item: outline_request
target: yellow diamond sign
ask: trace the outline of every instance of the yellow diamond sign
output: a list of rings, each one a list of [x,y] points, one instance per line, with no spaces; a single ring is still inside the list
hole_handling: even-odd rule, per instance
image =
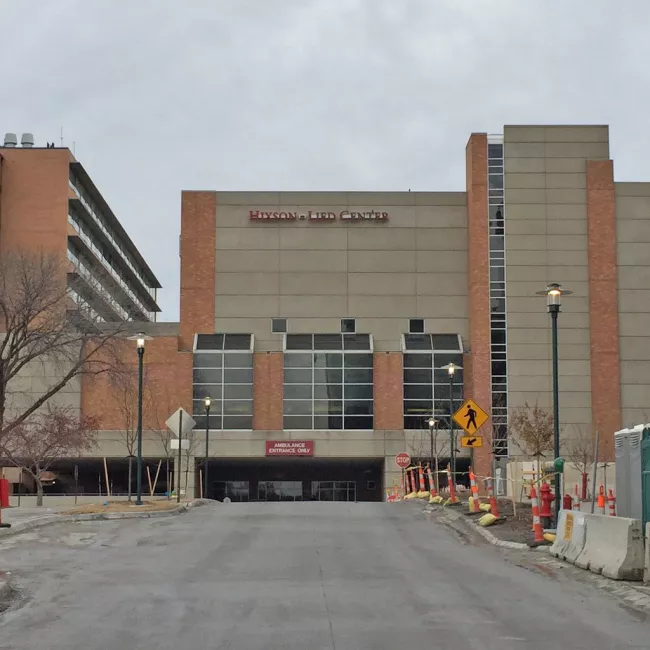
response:
[[[467,399],[463,404],[456,412],[453,416],[453,420],[470,435],[475,434],[487,421],[489,417],[487,413],[477,404],[471,399]]]

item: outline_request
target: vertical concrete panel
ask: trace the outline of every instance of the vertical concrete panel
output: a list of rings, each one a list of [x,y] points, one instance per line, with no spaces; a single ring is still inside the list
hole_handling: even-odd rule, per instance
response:
[[[253,378],[254,383],[253,402],[253,430],[283,430],[283,352],[272,352],[262,353],[254,353]]]
[[[487,179],[487,134],[472,134],[466,148],[466,184],[468,199],[468,271],[469,297],[469,332],[471,356],[471,392],[466,393],[476,400],[487,412],[491,413],[490,317],[489,296],[489,261]],[[474,462],[476,473],[484,476],[490,474],[492,455],[492,449],[488,445],[476,450]],[[484,430],[491,440],[492,423],[488,421],[484,426]]]
[[[379,352],[374,354],[374,430],[396,430],[403,429],[403,354],[396,352]]]
[[[210,333],[214,331],[215,309],[216,219],[216,192],[205,192],[183,191],[181,202],[181,240],[180,244],[181,266],[180,307],[180,349],[191,350],[194,333]]]
[[[613,433],[621,427],[621,406],[617,270],[615,193],[613,177],[613,161],[587,161],[587,202],[590,324],[592,415],[594,426],[599,429],[601,440],[608,458],[613,459]]]

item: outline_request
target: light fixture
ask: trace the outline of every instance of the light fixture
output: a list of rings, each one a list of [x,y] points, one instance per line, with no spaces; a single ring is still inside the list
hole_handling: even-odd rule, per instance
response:
[[[430,417],[428,420],[428,424],[429,428],[434,428],[436,424],[436,421],[434,417]]]
[[[450,363],[444,366],[443,365],[443,369],[446,369],[449,375],[451,376],[455,375],[456,370],[460,369],[461,368],[453,363]]]
[[[207,395],[204,399],[204,405],[206,409],[209,409],[211,404],[211,398],[208,396]]]

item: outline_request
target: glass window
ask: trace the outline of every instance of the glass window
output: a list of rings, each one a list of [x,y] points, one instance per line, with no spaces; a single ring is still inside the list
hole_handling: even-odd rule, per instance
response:
[[[344,334],[343,337],[344,350],[356,350],[371,351],[371,346],[370,335],[366,334]]]
[[[428,350],[432,349],[431,336],[426,334],[404,334],[405,350]]]
[[[224,415],[252,415],[252,400],[224,400],[223,405]]]
[[[404,384],[431,384],[432,380],[432,369],[404,369]]]
[[[452,364],[460,368],[462,368],[463,359],[462,354],[444,353],[437,353],[437,352],[433,354],[434,360],[434,368],[443,368],[447,365]]]
[[[231,416],[225,415],[223,418],[223,429],[228,430],[248,430],[252,429],[252,415],[246,416]]]
[[[356,323],[355,319],[351,318],[345,318],[341,320],[341,333],[356,333]]]
[[[240,353],[227,353],[223,355],[224,365],[225,368],[252,368],[253,362],[252,354]]]
[[[461,350],[460,340],[457,334],[431,334],[434,351],[444,351]]]
[[[212,399],[210,407],[210,414],[211,426],[212,424],[212,417],[217,416],[221,414],[221,407],[222,403],[220,399]],[[195,399],[193,402],[193,412],[197,415],[205,415],[206,411],[204,402],[202,399],[198,400]]]
[[[340,334],[314,334],[314,350],[335,350],[342,349],[342,339]]]
[[[194,368],[221,368],[223,361],[223,355],[220,353],[209,353],[205,354],[195,353],[194,356]]]
[[[503,159],[503,144],[498,144],[488,143],[488,160],[499,159]]]
[[[433,398],[433,384],[416,384],[412,385],[406,384],[404,387],[404,400],[419,399],[425,399],[431,401]]]
[[[425,325],[424,319],[409,319],[409,333],[417,334],[418,333],[424,333]]]
[[[287,333],[287,319],[283,318],[272,318],[272,332],[277,333]]]
[[[313,335],[309,334],[287,334],[285,338],[285,346],[287,350],[312,350],[313,346]]]
[[[312,369],[300,369],[284,368],[284,383],[287,384],[295,383],[296,384],[301,384],[312,383]]]
[[[314,367],[319,368],[342,368],[343,364],[343,355],[340,353],[331,353],[319,352],[313,354],[314,363]]]
[[[491,329],[491,340],[492,344],[500,344],[505,345],[506,341],[506,331],[499,329]]]
[[[404,368],[432,368],[432,355],[425,353],[415,354],[411,354],[405,353],[403,359],[404,357]]]
[[[284,399],[288,400],[297,399],[305,399],[312,400],[312,387],[311,383],[307,385],[300,385],[286,384],[283,388],[283,393]]]
[[[224,334],[224,350],[252,350],[252,335],[248,334]]]
[[[219,350],[223,349],[223,334],[198,334],[196,341],[196,350]]]
[[[290,368],[311,368],[312,362],[312,357],[311,353],[294,353],[290,354],[286,354],[284,357],[284,365],[285,369]]]
[[[193,399],[198,400],[202,400],[206,397],[210,397],[213,399],[221,399],[222,389],[222,385],[220,384],[215,385],[211,384],[195,384],[193,387]]]
[[[194,369],[193,374],[193,379],[194,383],[201,383],[208,384],[221,383],[222,379],[222,369]]]
[[[224,386],[224,399],[253,399],[253,388],[252,384],[233,384],[233,385],[226,383]]]
[[[370,352],[370,336],[357,334],[314,335],[314,352],[299,354],[302,364],[311,363],[311,368],[285,367],[284,378],[283,412],[285,428],[302,429],[373,429],[373,356]],[[296,353],[286,351],[285,363],[297,366],[292,358]],[[346,350],[339,352],[331,351],[337,343]]]
[[[489,189],[503,189],[504,185],[503,180],[503,175],[496,173],[497,174],[489,173]]]
[[[243,383],[253,384],[253,374],[252,369],[224,369],[224,383]]]

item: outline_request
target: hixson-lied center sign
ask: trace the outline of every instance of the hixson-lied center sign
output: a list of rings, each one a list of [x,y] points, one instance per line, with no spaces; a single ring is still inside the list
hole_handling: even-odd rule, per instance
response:
[[[387,221],[389,217],[388,212],[380,212],[375,210],[360,212],[345,210],[338,212],[333,212],[309,210],[303,212],[289,211],[271,211],[249,210],[249,219],[252,221],[266,221],[270,220],[285,221],[294,221],[298,220],[315,221],[334,221],[338,220],[347,221]]]

